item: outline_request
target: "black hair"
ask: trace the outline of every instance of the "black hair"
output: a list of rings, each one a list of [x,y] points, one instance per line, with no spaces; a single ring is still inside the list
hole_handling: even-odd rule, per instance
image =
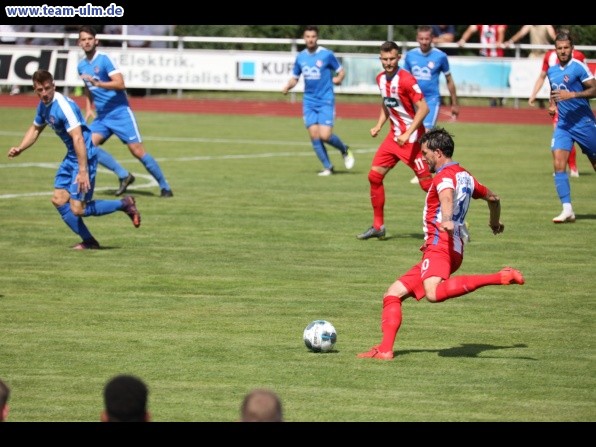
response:
[[[445,156],[451,158],[453,154],[454,150],[454,143],[453,136],[447,131],[443,128],[439,127],[434,127],[423,135],[420,141],[421,145],[422,144],[426,143],[427,149],[435,151],[433,150],[441,149],[441,150]]]
[[[380,50],[382,52],[390,52],[394,50],[396,50],[399,54],[399,48],[397,44],[393,41],[386,41],[381,45]]]
[[[106,385],[104,389],[104,397],[105,409],[110,422],[142,422],[146,420],[147,408],[148,388],[142,380],[134,376],[128,375],[119,375],[112,378]]]
[[[80,27],[78,32],[80,33],[83,32],[90,34],[94,37],[96,37],[96,31],[93,27],[86,25],[84,25]]]

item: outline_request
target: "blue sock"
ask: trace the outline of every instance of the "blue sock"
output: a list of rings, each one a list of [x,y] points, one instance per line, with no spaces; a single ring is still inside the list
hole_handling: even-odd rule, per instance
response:
[[[145,167],[148,172],[156,179],[159,184],[160,188],[163,189],[170,190],[170,187],[163,174],[157,162],[149,153],[145,153],[145,154],[140,160]]]
[[[113,212],[121,210],[123,208],[123,204],[121,198],[116,200],[94,200],[87,203],[84,214],[85,217],[90,216],[99,216],[113,213]]]
[[[98,163],[113,172],[117,175],[119,179],[125,179],[130,173],[120,165],[112,155],[108,152],[97,146],[97,151]]]
[[[557,192],[560,199],[561,203],[571,203],[571,195],[569,179],[567,172],[555,172],[554,181]]]
[[[336,148],[343,154],[347,153],[348,148],[337,135],[333,134],[332,134],[327,143],[331,144],[332,146]]]
[[[315,153],[323,165],[324,169],[332,169],[332,165],[329,159],[327,151],[321,139],[311,140]]]
[[[76,234],[80,236],[83,241],[87,240],[93,237],[89,231],[84,223],[82,218],[74,215],[71,210],[69,202],[56,208],[60,214],[63,220],[72,231]]]

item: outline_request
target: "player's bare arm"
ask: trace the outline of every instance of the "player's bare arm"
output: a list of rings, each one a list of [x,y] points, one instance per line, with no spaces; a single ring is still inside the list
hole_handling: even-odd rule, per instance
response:
[[[439,225],[439,231],[443,232],[447,232],[452,235],[454,228],[454,223],[452,219],[453,215],[453,202],[454,190],[446,188],[442,190],[439,194],[440,205],[441,213],[441,221]]]
[[[423,98],[415,103],[416,108],[416,112],[412,122],[410,126],[406,130],[406,131],[397,138],[396,141],[402,147],[409,139],[412,133],[420,127],[424,119],[429,112],[429,108],[424,98]]]
[[[342,83],[345,76],[345,69],[344,71],[343,69],[339,71],[335,77],[333,77],[332,81],[335,85],[339,85]]]
[[[87,161],[87,151],[81,128],[81,126],[77,126],[69,131],[69,134],[72,138],[74,147],[78,162],[79,168],[75,181],[77,183],[79,192],[86,193],[91,188],[90,182]]]
[[[542,86],[543,85],[547,75],[547,71],[541,71],[541,72],[536,80],[531,94],[529,99],[528,100],[528,104],[531,106],[535,106],[535,103],[536,97]]]
[[[284,87],[282,90],[282,92],[284,95],[288,93],[289,91],[290,90],[297,85],[298,81],[298,79],[292,77]]]
[[[95,118],[96,114],[94,108],[94,103],[93,98],[88,88],[85,86],[84,90],[85,98],[85,120],[88,121],[90,117],[91,119]]]
[[[13,158],[19,155],[34,144],[45,127],[45,125],[41,126],[37,126],[32,124],[27,131],[24,136],[21,142],[18,146],[13,147],[12,146],[8,152],[8,158]]]
[[[489,208],[489,226],[495,235],[504,232],[504,225],[500,221],[501,210],[500,201],[500,197],[488,189],[486,196],[482,199],[486,200]]]
[[[81,79],[90,83],[91,85],[109,90],[123,90],[127,87],[125,87],[124,79],[121,73],[117,73],[110,76],[110,81],[102,81],[91,76],[92,75],[85,74],[81,75]]]
[[[596,97],[596,79],[592,78],[593,79],[588,80],[583,83],[584,89],[583,91],[579,92],[570,91],[566,90],[555,90],[551,91],[551,98],[556,102],[570,99],[583,98],[588,99]]]
[[[457,118],[459,114],[459,106],[457,100],[456,87],[451,74],[445,75],[445,77],[448,90],[450,94],[451,104],[451,114],[452,118]]]
[[[377,136],[388,118],[388,112],[387,108],[383,105],[380,114],[379,118],[376,125],[374,127],[370,129],[370,133],[373,138]]]

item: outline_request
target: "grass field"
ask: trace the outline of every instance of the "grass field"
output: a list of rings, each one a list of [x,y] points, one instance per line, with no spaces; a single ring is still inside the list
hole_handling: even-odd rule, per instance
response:
[[[104,145],[138,176],[132,188],[142,215],[142,227],[135,229],[123,212],[85,220],[104,250],[77,252],[69,248],[79,240],[64,224],[50,202],[55,169],[65,153],[61,141],[47,128],[36,145],[16,159],[0,161],[0,306],[0,377],[12,387],[10,421],[98,421],[105,381],[119,372],[140,375],[150,386],[149,406],[155,421],[236,421],[241,400],[252,387],[271,387],[282,397],[287,421],[484,421],[596,421],[596,388],[594,286],[594,249],[596,242],[595,175],[584,155],[577,155],[581,176],[570,180],[577,223],[557,226],[550,220],[561,211],[553,182],[549,144],[552,127],[451,123],[445,126],[456,135],[455,159],[501,196],[505,233],[495,237],[487,226],[488,212],[485,202],[475,201],[468,217],[472,239],[459,274],[495,272],[507,264],[524,271],[525,286],[488,287],[438,305],[409,299],[403,304],[404,320],[395,346],[396,358],[390,362],[358,359],[354,356],[379,342],[382,295],[390,283],[420,258],[423,191],[408,182],[412,173],[401,165],[386,177],[388,240],[358,241],[355,235],[370,226],[372,218],[367,173],[379,139],[371,139],[368,132],[375,120],[337,120],[336,131],[355,151],[356,165],[352,171],[345,171],[338,151],[329,150],[339,174],[324,178],[315,175],[320,168],[300,119],[153,113],[137,113],[148,151],[158,159],[176,195],[164,200],[139,162],[114,138]],[[335,353],[310,354],[302,343],[302,330],[313,319],[331,320],[339,332]],[[18,143],[33,117],[33,110],[0,108],[0,142],[5,152]],[[111,199],[118,182],[113,173],[98,173],[95,199]]]

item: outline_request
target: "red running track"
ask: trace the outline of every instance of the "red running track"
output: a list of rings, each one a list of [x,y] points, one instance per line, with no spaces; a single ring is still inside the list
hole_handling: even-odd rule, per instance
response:
[[[208,114],[273,116],[302,117],[302,107],[301,102],[280,101],[212,100],[178,99],[142,97],[130,97],[130,103],[133,111],[151,111],[185,113]],[[468,123],[538,124],[553,125],[546,109],[533,108],[489,107],[481,107],[461,106],[458,121]],[[375,123],[380,110],[380,104],[343,103],[338,101],[336,105],[336,113],[338,118],[369,119]],[[0,99],[0,107],[35,108],[38,103],[37,97],[32,95],[15,95],[1,94]],[[449,108],[442,108],[438,122],[450,122]],[[82,97],[77,97],[76,102],[84,108],[84,101]]]

